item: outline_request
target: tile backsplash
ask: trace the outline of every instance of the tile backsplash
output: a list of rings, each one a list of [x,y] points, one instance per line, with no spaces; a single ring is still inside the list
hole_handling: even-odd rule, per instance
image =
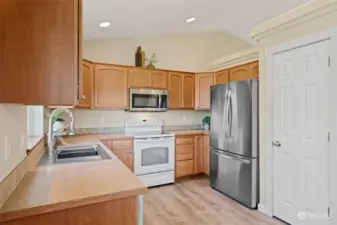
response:
[[[119,127],[123,127],[126,119],[134,118],[138,118],[142,119],[147,118],[154,118],[163,121],[165,126],[180,125],[190,125],[201,124],[203,117],[209,115],[209,111],[204,111],[182,110],[178,111],[156,112],[129,112],[121,110],[102,110],[94,109],[90,110],[86,109],[73,109],[74,117],[74,122],[75,128],[96,128]]]

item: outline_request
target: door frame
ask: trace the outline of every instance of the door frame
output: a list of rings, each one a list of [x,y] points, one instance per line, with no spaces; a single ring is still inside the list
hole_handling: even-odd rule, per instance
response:
[[[337,62],[337,27],[334,27],[308,36],[295,39],[278,45],[272,46],[266,49],[266,73],[264,78],[266,90],[260,89],[260,94],[265,96],[265,106],[263,109],[260,104],[260,111],[265,111],[265,118],[260,117],[260,121],[264,121],[261,127],[265,132],[263,143],[264,143],[264,152],[260,150],[263,164],[260,164],[260,176],[266,178],[262,181],[260,181],[260,191],[264,197],[263,202],[259,204],[259,210],[272,217],[274,213],[274,190],[273,186],[274,172],[274,150],[272,143],[274,139],[274,57],[275,54],[302,47],[325,40],[330,39],[330,64],[328,93],[329,99],[328,114],[330,137],[330,141],[328,144],[329,167],[328,165],[328,194],[330,210],[330,224],[337,223],[337,216],[332,217],[335,211],[337,214],[337,193],[330,192],[330,190],[336,190],[337,186],[337,180],[330,171],[337,171],[337,163],[333,163],[333,158],[337,159],[337,151],[329,151],[332,150],[337,149]]]

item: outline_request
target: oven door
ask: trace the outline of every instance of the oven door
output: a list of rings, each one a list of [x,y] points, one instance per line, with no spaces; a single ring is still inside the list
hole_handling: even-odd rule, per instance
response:
[[[130,111],[167,111],[168,99],[167,90],[162,90],[142,89],[130,89]]]
[[[175,153],[174,146],[175,140],[174,142],[174,137],[158,137],[156,138],[134,138],[134,171],[136,175],[141,175],[161,172],[168,171],[174,171]]]

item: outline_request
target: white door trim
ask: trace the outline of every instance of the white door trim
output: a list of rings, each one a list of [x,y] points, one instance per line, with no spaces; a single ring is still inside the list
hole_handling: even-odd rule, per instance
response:
[[[265,77],[266,81],[265,98],[265,109],[259,109],[261,110],[265,110],[265,118],[260,118],[260,120],[264,120],[265,136],[264,144],[265,148],[264,155],[262,156],[264,159],[264,168],[260,168],[265,172],[265,178],[264,183],[265,191],[264,202],[259,206],[260,210],[268,215],[273,216],[273,173],[274,175],[273,166],[273,151],[272,142],[274,139],[274,93],[273,89],[274,85],[274,76],[273,71],[274,55],[278,53],[308,45],[317,42],[328,39],[330,39],[331,51],[330,49],[331,63],[329,74],[329,110],[329,119],[330,141],[328,147],[329,161],[329,171],[336,171],[337,169],[337,119],[337,27],[335,27],[316,34],[300,38],[275,46],[270,47],[266,51],[266,64],[267,68]],[[331,225],[333,220],[337,225],[337,215],[333,217],[334,212],[337,212],[337,194],[332,191],[329,194],[331,218]],[[331,172],[329,175],[329,190],[336,190],[337,186],[337,179]]]

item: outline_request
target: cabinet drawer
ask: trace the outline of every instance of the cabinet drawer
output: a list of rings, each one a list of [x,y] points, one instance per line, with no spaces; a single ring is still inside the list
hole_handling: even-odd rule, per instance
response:
[[[190,160],[193,159],[193,146],[192,144],[190,145],[177,145],[176,148],[176,161],[186,160]]]
[[[113,140],[111,144],[111,148],[112,150],[127,149],[132,149],[132,140]]]
[[[185,161],[180,161],[176,162],[176,168],[175,177],[177,178],[187,176],[193,175],[193,160],[187,160]]]
[[[177,137],[176,140],[176,145],[192,144],[193,144],[194,140],[193,141],[193,136],[189,137]]]

